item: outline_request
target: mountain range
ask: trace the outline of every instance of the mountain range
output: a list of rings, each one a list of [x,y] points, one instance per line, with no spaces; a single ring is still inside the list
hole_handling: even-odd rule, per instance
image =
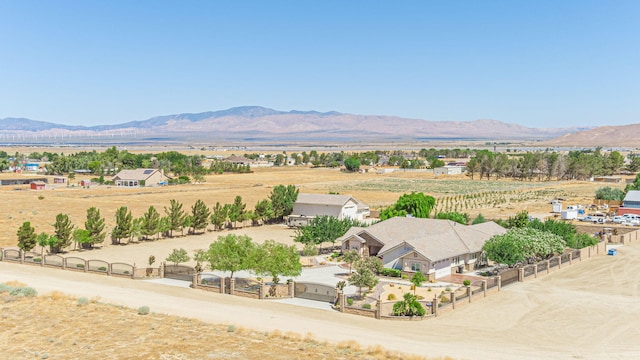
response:
[[[347,141],[351,142],[366,141],[457,140],[492,140],[547,141],[558,137],[562,138],[592,128],[531,128],[520,125],[485,119],[470,121],[430,121],[389,116],[344,114],[338,112],[296,111],[280,111],[258,106],[246,106],[217,111],[159,116],[144,120],[111,125],[83,126],[72,126],[21,118],[10,118],[0,119],[0,135],[3,139],[16,138],[50,137],[83,138],[118,137],[154,140],[180,140],[273,141]]]

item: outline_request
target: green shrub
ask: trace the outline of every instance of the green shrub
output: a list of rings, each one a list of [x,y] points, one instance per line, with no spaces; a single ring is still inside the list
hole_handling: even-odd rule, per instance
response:
[[[3,283],[4,284],[0,284],[0,293],[5,293],[3,292],[11,293],[14,289],[13,287]]]
[[[86,266],[83,264],[76,264],[76,267],[79,268],[83,268]]]
[[[227,330],[227,332],[234,332],[236,329],[234,325],[228,325]]]
[[[138,308],[138,315],[146,315],[150,313],[150,310],[148,306],[142,306]]]
[[[37,262],[38,263],[42,262],[42,258],[38,257],[34,258],[33,257],[33,262]]]
[[[305,244],[302,252],[304,256],[314,256],[318,255],[318,251],[317,247],[312,244]]]
[[[348,298],[347,301],[347,305],[352,306],[354,302],[353,298]]]
[[[77,299],[77,304],[80,305],[87,305],[89,302],[88,298],[84,297],[81,297]]]
[[[471,281],[467,279],[463,281],[463,285],[465,286],[469,286],[471,283]]]
[[[128,271],[124,271],[123,274],[128,275],[131,273]]]
[[[450,292],[453,290],[449,287],[447,287],[446,286],[445,291]]]
[[[381,272],[381,275],[391,277],[401,277],[401,271],[397,269],[385,268],[383,268]]]
[[[14,296],[23,297],[33,297],[37,296],[37,291],[34,289],[30,287],[16,287],[18,288],[13,288],[13,289],[10,293],[10,295]]]
[[[408,279],[408,276],[405,274],[403,274],[402,277],[402,279]]]
[[[107,267],[103,266],[102,266],[97,269],[100,271],[106,271],[107,269]]]
[[[371,309],[371,304],[363,304],[362,307],[364,309]]]
[[[388,295],[387,300],[397,300],[397,298],[395,294],[392,293]]]

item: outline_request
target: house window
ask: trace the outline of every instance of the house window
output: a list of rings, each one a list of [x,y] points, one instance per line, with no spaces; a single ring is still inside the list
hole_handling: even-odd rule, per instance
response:
[[[411,265],[411,271],[418,272],[422,271],[421,270],[421,263],[412,262]]]

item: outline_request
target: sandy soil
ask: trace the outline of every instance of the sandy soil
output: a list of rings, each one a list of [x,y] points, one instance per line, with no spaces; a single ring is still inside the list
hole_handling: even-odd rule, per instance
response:
[[[464,359],[538,359],[542,358],[627,359],[640,357],[640,305],[640,262],[634,260],[640,256],[640,242],[619,249],[618,257],[603,256],[587,260],[538,279],[506,287],[502,292],[431,320],[411,322],[401,321],[384,321],[325,311],[178,288],[138,281],[6,263],[0,263],[0,282],[15,280],[31,285],[41,292],[61,290],[73,296],[98,297],[104,302],[129,306],[135,308],[146,305],[156,312],[198,319],[208,322],[236,325],[261,331],[290,331],[302,334],[312,333],[319,340],[338,341],[353,339],[366,346],[381,345],[387,348],[430,357],[447,356]]]

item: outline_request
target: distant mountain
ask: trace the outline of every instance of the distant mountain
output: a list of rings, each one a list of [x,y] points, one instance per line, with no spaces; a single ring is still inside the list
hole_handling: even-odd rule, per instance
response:
[[[640,124],[629,124],[631,125],[611,126],[604,126],[573,133],[568,133],[556,138],[543,142],[550,146],[575,146],[592,147],[596,146],[611,147],[630,147],[635,148],[640,147]]]
[[[58,136],[71,137],[89,137],[112,136],[158,139],[168,138],[189,140],[206,139],[215,140],[278,141],[282,140],[315,141],[330,140],[341,141],[395,140],[453,139],[468,140],[545,140],[581,130],[576,128],[535,129],[494,120],[456,121],[430,121],[387,116],[346,114],[337,112],[298,111],[294,110],[286,112],[255,106],[245,106],[225,110],[192,114],[188,113],[155,117],[145,120],[112,125],[88,126],[69,126],[25,119],[8,118],[0,120],[0,135],[24,137],[40,135],[44,137]]]

